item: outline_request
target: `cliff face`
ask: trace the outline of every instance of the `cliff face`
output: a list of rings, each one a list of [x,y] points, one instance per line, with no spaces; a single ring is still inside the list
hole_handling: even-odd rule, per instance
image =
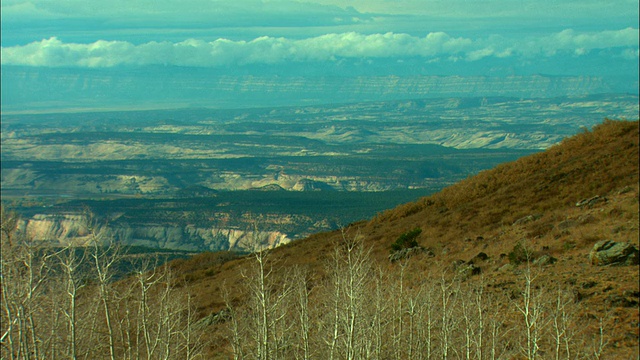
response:
[[[68,245],[66,244],[81,245],[88,244],[92,239],[88,224],[87,217],[79,214],[67,214],[45,215],[37,214],[30,219],[24,220],[19,224],[19,228],[25,233],[28,238],[39,241],[50,242],[55,244]]]
[[[155,248],[196,251],[216,251],[221,250],[252,251],[275,247],[291,242],[287,235],[277,231],[256,231],[214,227],[207,228],[191,226],[180,226],[152,224],[107,225],[106,234],[112,239],[126,245],[137,245]],[[44,215],[39,214],[22,221],[19,227],[29,238],[57,245],[89,245],[94,239],[88,225],[88,218],[81,214]]]
[[[168,249],[174,249],[196,251],[216,251],[220,250],[253,251],[268,248],[273,248],[291,241],[286,235],[277,231],[248,231],[236,229],[212,227],[208,228],[189,226],[152,225],[126,225],[124,226],[110,228],[112,236],[115,240],[131,245],[138,245]]]

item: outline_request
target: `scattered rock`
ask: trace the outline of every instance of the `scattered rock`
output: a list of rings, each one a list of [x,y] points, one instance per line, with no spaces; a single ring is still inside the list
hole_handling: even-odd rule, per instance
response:
[[[589,214],[585,215],[583,215],[578,217],[578,220],[579,224],[584,225],[586,224],[593,223],[596,219],[593,215]]]
[[[497,288],[501,289],[505,289],[509,287],[509,285],[515,285],[515,282],[513,281],[505,281],[498,283],[494,284],[494,287]]]
[[[466,279],[467,278],[475,275],[479,275],[481,272],[481,268],[471,263],[463,263],[462,265],[457,267],[457,272],[461,277]]]
[[[507,272],[513,270],[515,267],[511,264],[509,263],[504,265],[497,270],[500,272]]]
[[[620,295],[614,294],[611,295],[606,298],[606,302],[611,306],[618,307],[637,307],[639,303],[638,302],[637,300],[628,298]]]
[[[549,255],[543,255],[533,261],[533,264],[536,265],[542,266],[554,264],[557,260],[557,259]]]
[[[604,197],[602,197],[598,195],[595,196],[591,198],[581,200],[576,203],[577,208],[578,207],[587,207],[589,208],[601,202],[605,202],[608,200]]]
[[[231,313],[229,309],[225,308],[218,312],[212,313],[196,322],[195,327],[201,329],[213,325],[223,323],[231,319]]]
[[[607,265],[637,265],[639,258],[638,259],[639,252],[636,247],[628,243],[616,242],[609,240],[603,240],[596,243],[589,254],[589,258],[592,265],[602,266]]]
[[[572,227],[574,227],[579,224],[578,223],[577,221],[570,219],[566,220],[565,220],[557,224],[558,229],[561,230],[565,230]]]
[[[486,261],[489,257],[486,253],[482,252],[480,252],[470,260],[470,262],[481,261]]]
[[[633,191],[633,188],[629,187],[631,186],[627,186],[623,188],[618,191],[617,194],[620,195]]]
[[[540,219],[542,216],[542,214],[535,214],[533,215],[528,215],[517,220],[512,224],[514,225],[521,225]]]
[[[451,265],[453,270],[455,271],[459,269],[462,266],[466,264],[466,262],[462,260],[454,260]]]
[[[394,262],[400,260],[407,259],[418,254],[425,254],[429,257],[434,257],[435,255],[431,249],[425,248],[421,246],[416,246],[418,247],[406,248],[396,251],[389,255],[389,261]]]
[[[596,293],[582,292],[575,288],[572,290],[573,294],[573,299],[575,303],[578,303],[589,298],[593,297]]]
[[[611,230],[612,234],[616,234],[621,232],[627,230],[626,226],[623,225],[617,226]]]

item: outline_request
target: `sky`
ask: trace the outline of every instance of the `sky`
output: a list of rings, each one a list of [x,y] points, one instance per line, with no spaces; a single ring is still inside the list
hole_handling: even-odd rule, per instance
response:
[[[638,52],[638,0],[310,0],[306,1],[276,0],[3,0],[1,6],[2,25],[1,56],[4,77],[17,67],[24,71],[52,71],[58,69],[85,71],[103,69],[128,71],[156,66],[203,69],[232,72],[257,67],[284,75],[293,69],[314,69],[315,73],[330,72],[345,63],[360,74],[374,76],[380,71],[396,69],[404,75],[435,75],[484,74],[499,67],[498,74],[607,75],[625,76],[626,72],[637,85]],[[13,89],[8,79],[2,86]]]

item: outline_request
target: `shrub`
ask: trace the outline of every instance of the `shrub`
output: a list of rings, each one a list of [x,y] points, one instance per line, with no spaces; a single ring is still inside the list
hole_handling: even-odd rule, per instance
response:
[[[521,243],[519,241],[514,247],[512,251],[508,253],[508,258],[511,264],[515,265],[519,265],[521,263],[528,261],[530,258],[529,250]]]
[[[399,236],[397,240],[391,245],[391,253],[393,253],[405,249],[417,247],[419,246],[416,239],[422,231],[419,227],[412,230],[407,232],[406,232]]]

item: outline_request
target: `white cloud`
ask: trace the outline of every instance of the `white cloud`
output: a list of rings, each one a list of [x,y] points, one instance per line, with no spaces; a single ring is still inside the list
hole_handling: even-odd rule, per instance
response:
[[[547,51],[568,50],[578,50],[585,51],[602,48],[623,47],[638,47],[638,29],[627,28],[619,31],[604,31],[596,33],[589,33],[579,34],[572,30],[565,30],[557,34],[541,39],[537,45],[543,48]]]
[[[87,44],[65,43],[54,37],[22,46],[2,47],[1,54],[2,64],[53,67],[84,67],[95,68],[125,65],[144,65],[161,64],[181,66],[212,67],[224,65],[273,64],[289,62],[330,61],[342,58],[364,59],[369,58],[392,58],[421,57],[428,61],[440,58],[447,59],[464,59],[474,61],[489,57],[521,57],[530,58],[565,53],[579,56],[595,49],[620,48],[627,58],[638,52],[638,29],[628,28],[623,30],[583,33],[567,30],[550,35],[519,40],[496,36],[478,39],[454,37],[442,32],[433,32],[424,37],[418,37],[406,34],[390,33],[368,35],[354,32],[324,35],[303,39],[292,39],[280,37],[259,37],[250,41],[234,41],[222,38],[209,42],[193,39],[177,42],[149,42],[138,45],[125,41],[110,41],[102,40]]]
[[[621,57],[628,60],[638,60],[640,57],[640,51],[637,47],[636,49],[626,49],[622,52]]]

